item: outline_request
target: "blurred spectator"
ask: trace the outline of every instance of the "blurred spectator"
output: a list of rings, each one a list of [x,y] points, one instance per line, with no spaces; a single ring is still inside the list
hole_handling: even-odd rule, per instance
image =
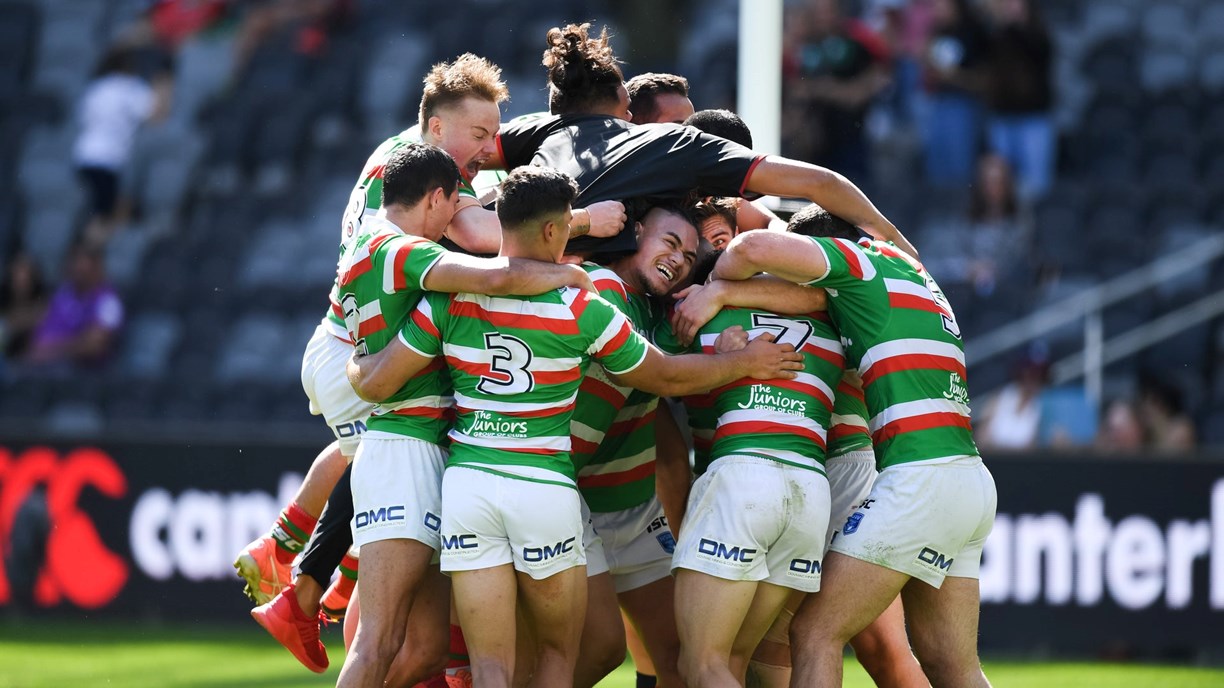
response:
[[[0,286],[0,344],[5,359],[13,360],[23,357],[28,348],[34,329],[42,319],[47,303],[47,287],[36,262],[27,254],[17,253],[10,260],[5,272],[4,282]]]
[[[784,101],[783,126],[788,155],[827,166],[862,184],[867,180],[868,149],[864,126],[865,115],[874,97],[889,85],[889,56],[885,43],[862,22],[843,17],[837,0],[809,0],[807,5],[796,9],[788,22],[784,44],[783,87]]]
[[[1037,446],[1042,415],[1042,394],[1049,380],[1049,363],[1042,349],[1036,346],[1016,363],[1013,369],[1013,380],[987,401],[976,422],[976,442],[984,449],[1024,450]]]
[[[1149,373],[1141,378],[1138,406],[1140,419],[1145,429],[1145,444],[1147,448],[1159,452],[1192,451],[1196,445],[1196,430],[1193,422],[1185,412],[1182,393],[1174,384]]]
[[[935,24],[922,56],[923,80],[929,95],[929,112],[924,124],[925,166],[927,181],[940,186],[962,186],[968,184],[972,176],[977,153],[982,116],[980,95],[987,52],[987,34],[969,0],[935,0],[933,4]]]
[[[128,162],[135,134],[144,122],[163,118],[169,110],[171,82],[168,74],[157,77],[153,85],[137,74],[134,52],[126,47],[110,50],[102,61],[93,81],[87,86],[80,103],[78,116],[81,129],[74,146],[73,159],[79,175],[86,186],[90,200],[90,221],[85,234],[92,241],[104,240],[113,231],[118,215],[120,178]]]
[[[1053,179],[1055,160],[1055,137],[1052,114],[1053,91],[1051,82],[1052,42],[1033,0],[990,0],[995,24],[990,45],[988,92],[991,111],[989,134],[991,147],[1006,158],[1016,171],[1021,191],[1026,198],[1040,197],[1049,189]]]
[[[1102,421],[1102,426],[1096,444],[1097,448],[1104,451],[1126,453],[1136,453],[1142,450],[1144,442],[1144,429],[1139,420],[1137,409],[1133,403],[1124,399],[1116,399],[1107,405]]]
[[[27,358],[29,362],[40,365],[73,364],[89,367],[97,366],[106,362],[112,352],[124,320],[124,309],[117,292],[109,283],[106,276],[102,250],[94,244],[77,243],[69,255],[65,280],[52,297],[45,316],[38,326]]]
[[[885,94],[883,106],[889,118],[889,133],[893,128],[908,129],[923,120],[926,107],[925,98],[921,97],[922,68],[920,59],[926,49],[934,21],[934,0],[870,0],[866,6],[864,19],[885,43],[893,64],[893,88]]]
[[[156,38],[158,43],[173,51],[194,35],[215,25],[226,17],[227,12],[234,3],[229,0],[155,0],[147,13],[148,27]]]

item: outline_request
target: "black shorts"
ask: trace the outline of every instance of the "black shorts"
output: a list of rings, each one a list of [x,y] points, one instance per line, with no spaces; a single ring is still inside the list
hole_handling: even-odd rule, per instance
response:
[[[119,185],[119,175],[116,171],[99,167],[79,167],[78,175],[87,187],[90,198],[90,209],[92,215],[109,216],[113,214],[117,202]]]

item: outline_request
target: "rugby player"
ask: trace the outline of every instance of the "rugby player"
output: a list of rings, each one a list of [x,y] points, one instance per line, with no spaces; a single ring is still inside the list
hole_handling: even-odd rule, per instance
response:
[[[976,651],[979,608],[978,575],[982,547],[992,526],[997,500],[994,484],[972,441],[962,342],[954,314],[938,285],[914,257],[883,241],[854,241],[858,234],[851,224],[814,205],[791,218],[790,233],[747,233],[734,239],[715,269],[715,278],[743,279],[763,270],[781,278],[830,289],[829,312],[847,344],[848,363],[860,372],[879,475],[866,498],[845,521],[824,560],[823,593],[806,599],[790,628],[795,662],[793,685],[830,686],[841,684],[843,646],[902,595],[912,647],[928,679],[934,685],[987,686]]]

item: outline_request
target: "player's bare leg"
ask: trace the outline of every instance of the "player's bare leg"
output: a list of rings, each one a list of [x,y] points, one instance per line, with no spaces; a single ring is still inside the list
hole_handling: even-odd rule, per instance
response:
[[[573,685],[575,670],[587,601],[587,579],[585,565],[567,569],[537,581],[524,573],[517,573],[520,594],[525,615],[535,634],[537,649],[536,670],[529,685],[544,688]],[[616,618],[619,625],[619,614]]]
[[[605,572],[587,578],[586,613],[582,631],[573,685],[577,688],[591,688],[624,662],[626,650],[625,635],[615,590],[610,573]]]
[[[450,579],[437,568],[431,566],[414,598],[414,603],[408,615],[404,642],[392,663],[385,681],[386,688],[408,688],[444,672],[446,667],[449,647],[450,595]]]
[[[678,569],[676,573],[675,606],[678,631],[681,642],[679,669],[686,685],[708,688],[738,688],[741,684],[730,668],[730,658],[741,623],[748,613],[759,584],[754,581],[730,581],[688,569]]]
[[[486,688],[509,688],[515,668],[516,612],[517,585],[515,571],[509,563],[488,568],[466,571],[455,571],[451,573],[456,608],[467,646],[474,684]]]
[[[820,593],[808,596],[793,620],[790,634],[794,665],[791,685],[816,688],[826,686],[842,686],[843,647],[889,606],[909,579],[908,575],[835,552],[827,552],[823,565]]]
[[[679,671],[680,643],[675,611],[675,580],[669,576],[641,587],[623,592],[619,596],[621,606],[632,623],[650,657],[659,686],[665,688],[678,688],[683,685]]]
[[[627,650],[634,666],[639,686],[644,677],[653,678],[655,687],[658,683],[657,673],[653,662],[638,632],[634,627],[632,622],[622,608],[622,619],[625,629],[625,637]]]
[[[977,651],[980,604],[978,579],[948,576],[939,590],[917,579],[910,581],[901,592],[909,625],[911,641],[922,668],[933,686],[986,688],[990,685],[982,670]]]
[[[792,661],[789,634],[791,622],[806,594],[797,592],[788,599],[756,648],[749,662],[744,684],[751,688],[786,688],[790,686]]]
[[[926,688],[931,685],[911,650],[905,627],[905,619],[900,597],[892,602],[884,612],[861,632],[849,640],[857,659],[871,677],[874,683],[881,688]]]
[[[741,624],[732,647],[729,665],[732,673],[741,685],[745,682],[749,663],[754,652],[780,613],[792,598],[801,598],[804,593],[766,582],[762,582],[757,585],[755,594],[747,614]]]
[[[316,518],[320,515],[329,496],[352,458],[344,456],[341,452],[338,441],[334,441],[317,455],[296,494],[294,500],[302,509]]]
[[[393,660],[403,644],[408,615],[434,553],[432,548],[417,540],[401,538],[370,542],[362,546],[363,565],[361,582],[362,616],[353,643],[337,682],[337,688],[355,688],[359,686],[381,686]]]

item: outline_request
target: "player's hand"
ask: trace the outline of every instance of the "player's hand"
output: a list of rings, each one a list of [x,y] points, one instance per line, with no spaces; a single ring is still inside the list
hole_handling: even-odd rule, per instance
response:
[[[741,350],[747,347],[749,340],[748,334],[742,326],[736,325],[727,328],[721,332],[715,340],[714,345],[715,352],[720,354],[724,353],[728,353]]]
[[[588,273],[578,264],[574,264],[570,266],[574,274],[568,286],[592,292],[593,293],[597,291]]]
[[[671,322],[673,331],[681,345],[687,346],[693,341],[701,327],[710,321],[723,308],[721,282],[716,281],[706,285],[691,285],[673,295],[678,301],[675,307]]]
[[[613,200],[596,203],[586,207],[590,220],[589,236],[600,238],[615,237],[625,226],[627,218],[623,203]]]
[[[783,379],[793,379],[797,377],[796,371],[804,370],[803,358],[790,344],[778,344],[774,342],[774,336],[768,332],[753,339],[742,352],[749,357],[748,376],[760,380]]]

